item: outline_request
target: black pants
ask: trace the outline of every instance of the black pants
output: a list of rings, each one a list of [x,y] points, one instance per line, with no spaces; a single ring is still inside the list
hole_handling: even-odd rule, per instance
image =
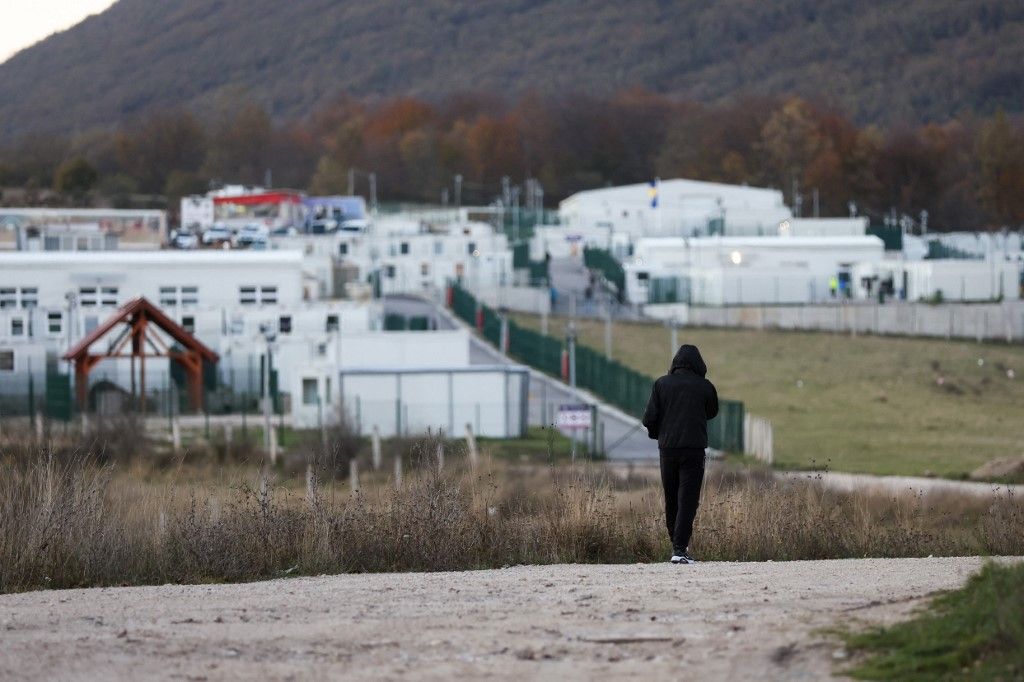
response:
[[[674,552],[678,554],[686,550],[691,537],[694,520],[698,509],[704,473],[704,463],[705,453],[703,449],[684,449],[661,453],[660,462],[665,501],[666,526],[673,545]]]

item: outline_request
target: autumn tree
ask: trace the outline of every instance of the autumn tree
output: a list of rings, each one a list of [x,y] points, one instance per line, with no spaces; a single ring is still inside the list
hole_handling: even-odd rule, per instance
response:
[[[54,188],[58,191],[80,201],[95,184],[99,177],[95,168],[85,159],[80,156],[66,161],[59,166],[54,177]]]
[[[1024,131],[1011,125],[1005,113],[1000,109],[992,119],[983,125],[977,142],[977,154],[980,165],[979,197],[998,225],[1016,226],[1024,222]]]

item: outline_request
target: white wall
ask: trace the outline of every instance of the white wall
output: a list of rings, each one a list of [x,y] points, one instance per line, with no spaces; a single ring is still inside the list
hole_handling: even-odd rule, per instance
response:
[[[834,237],[695,238],[687,240],[675,237],[638,240],[633,261],[625,265],[627,297],[632,303],[648,303],[652,279],[673,278],[689,282],[691,303],[702,305],[723,305],[805,303],[823,300],[829,297],[829,279],[859,262],[880,262],[885,258],[882,240],[872,236]]]
[[[609,227],[637,238],[645,236],[691,236],[706,233],[709,221],[724,218],[726,235],[775,235],[778,223],[792,216],[784,203],[782,193],[776,190],[679,179],[660,181],[657,208],[651,206],[650,185],[646,183],[584,191],[569,197],[560,204],[560,221],[570,229],[585,229],[598,226]]]
[[[369,433],[375,425],[385,437],[396,435],[400,427],[402,435],[423,433],[429,429],[459,436],[463,433],[466,424],[470,424],[478,436],[501,438],[522,437],[525,433],[529,374],[525,368],[513,366],[489,367],[481,366],[452,371],[396,371],[388,369],[342,372],[339,380],[347,413],[358,422],[362,432]]]
[[[117,252],[82,252],[0,253],[0,287],[35,287],[38,292],[38,307],[66,307],[66,293],[80,294],[82,288],[107,288],[117,292],[108,297],[119,305],[139,296],[145,296],[155,303],[161,301],[161,287],[197,286],[198,306],[234,306],[240,303],[240,288],[248,286],[276,288],[276,303],[281,304],[297,304],[303,301],[303,261],[301,252],[215,251],[162,251],[125,254]]]

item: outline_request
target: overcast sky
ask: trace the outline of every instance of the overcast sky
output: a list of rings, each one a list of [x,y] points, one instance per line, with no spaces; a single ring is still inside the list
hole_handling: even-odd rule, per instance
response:
[[[73,26],[89,15],[101,12],[113,4],[115,0],[0,0],[0,62],[4,61],[16,52],[41,40],[53,33]]]

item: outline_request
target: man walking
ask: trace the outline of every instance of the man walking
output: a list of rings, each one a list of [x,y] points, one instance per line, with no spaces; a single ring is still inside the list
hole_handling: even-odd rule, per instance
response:
[[[705,450],[707,446],[707,422],[718,414],[718,397],[714,385],[705,378],[707,368],[696,346],[683,344],[674,356],[668,374],[656,380],[643,419],[650,438],[658,440],[662,480],[665,499],[666,523],[673,547],[672,563],[695,563],[688,549],[703,483]]]

